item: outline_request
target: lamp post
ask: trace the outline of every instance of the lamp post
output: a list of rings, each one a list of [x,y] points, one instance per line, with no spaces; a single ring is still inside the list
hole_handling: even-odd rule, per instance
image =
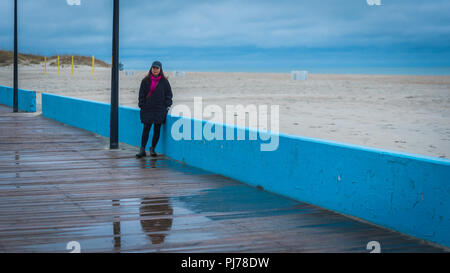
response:
[[[111,89],[111,98],[110,121],[110,149],[117,149],[119,145],[118,144],[118,109],[119,75],[118,71],[119,49],[119,0],[114,0],[113,13],[113,40],[112,55],[113,59],[112,64]]]
[[[13,75],[14,73],[13,80],[13,90],[14,88],[13,95],[13,112],[18,112],[18,49],[17,28],[17,0],[15,0],[14,3],[14,70]]]

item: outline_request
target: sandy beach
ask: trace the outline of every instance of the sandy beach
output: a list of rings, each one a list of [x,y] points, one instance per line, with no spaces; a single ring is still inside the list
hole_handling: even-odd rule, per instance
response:
[[[310,74],[307,81],[293,81],[289,73],[233,73],[211,72],[186,72],[185,77],[176,77],[168,70],[169,79],[174,95],[174,105],[184,104],[193,109],[193,96],[202,97],[204,109],[207,105],[215,104],[225,109],[225,105],[279,105],[280,125],[280,132],[290,134],[415,154],[445,158],[450,158],[450,76],[408,76],[384,75]],[[70,67],[63,67],[59,76],[56,67],[48,67],[46,76],[42,65],[19,66],[19,88],[37,91],[38,111],[42,92],[52,93],[110,103],[110,83],[111,73],[109,68],[96,68],[94,77],[91,67],[77,66],[73,76]],[[137,108],[137,97],[140,83],[147,71],[137,71],[131,76],[122,71],[120,75],[120,104]],[[12,66],[0,67],[0,85],[13,86]]]

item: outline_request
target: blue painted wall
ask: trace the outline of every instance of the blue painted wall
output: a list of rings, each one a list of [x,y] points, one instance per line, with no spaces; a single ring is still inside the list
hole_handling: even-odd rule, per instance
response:
[[[156,150],[176,160],[256,186],[261,186],[266,190],[341,213],[357,217],[382,226],[429,241],[450,247],[450,160],[388,151],[309,138],[280,134],[278,150],[269,152],[260,150],[261,144],[270,141],[248,140],[250,129],[221,124],[225,136],[226,128],[233,128],[236,137],[238,130],[245,130],[246,140],[225,141],[189,140],[175,140],[171,134],[171,128],[177,120],[182,119],[193,127],[195,122],[201,123],[202,127],[208,122],[168,115],[167,122],[163,127],[160,142]],[[44,116],[81,128],[109,137],[109,104],[100,103],[48,94],[42,94],[42,107]],[[139,119],[139,108],[119,107],[119,141],[139,147],[142,129]],[[195,131],[191,130],[191,140]]]
[[[18,109],[22,111],[29,112],[36,112],[36,95],[35,91],[31,91],[20,89],[18,89]],[[12,87],[0,86],[0,104],[6,105],[12,107],[13,107],[13,98],[14,90]]]
[[[42,93],[42,112],[44,117],[50,118],[72,126],[84,129],[106,137],[110,136],[110,104],[86,100],[51,94]],[[119,106],[119,141],[135,146],[140,146],[141,137],[143,126],[140,121],[138,109],[123,106]],[[153,128],[150,133],[150,137],[152,137]]]

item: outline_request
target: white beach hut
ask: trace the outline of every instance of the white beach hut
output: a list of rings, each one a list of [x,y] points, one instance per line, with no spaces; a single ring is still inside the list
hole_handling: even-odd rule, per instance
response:
[[[173,71],[173,76],[176,77],[185,77],[185,72],[183,71]]]
[[[291,71],[291,79],[294,80],[307,80],[308,72],[306,71]]]

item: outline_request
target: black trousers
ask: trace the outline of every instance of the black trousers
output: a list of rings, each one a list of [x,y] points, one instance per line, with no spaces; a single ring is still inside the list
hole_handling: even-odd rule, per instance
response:
[[[146,147],[148,141],[149,135],[150,130],[152,126],[152,123],[147,123],[149,124],[144,124],[143,132],[142,134],[141,147]],[[161,124],[154,124],[154,129],[152,143],[152,147],[156,147],[157,144],[160,136],[160,132]]]

